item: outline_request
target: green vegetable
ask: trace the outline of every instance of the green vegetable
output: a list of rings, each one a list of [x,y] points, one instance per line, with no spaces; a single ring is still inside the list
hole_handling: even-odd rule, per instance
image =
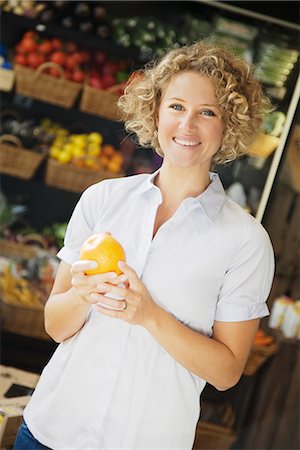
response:
[[[286,119],[286,117],[284,113],[280,111],[276,111],[269,114],[264,121],[263,126],[265,133],[276,137],[280,136],[281,133]]]

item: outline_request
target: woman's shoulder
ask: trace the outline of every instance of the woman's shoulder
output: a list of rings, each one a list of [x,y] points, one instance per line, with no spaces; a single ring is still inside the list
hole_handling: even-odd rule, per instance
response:
[[[131,191],[133,191],[151,175],[147,173],[143,174],[131,175],[120,177],[112,178],[108,178],[100,181],[90,186],[84,191],[83,195],[87,197],[92,196],[99,194],[104,194],[108,193],[110,195],[121,192],[127,194]]]
[[[268,233],[264,227],[258,219],[253,215],[243,208],[233,200],[226,194],[226,198],[223,210],[223,213],[227,224],[230,228],[232,232],[235,236],[236,243],[240,241],[241,243],[245,243],[245,241],[250,241],[254,244],[256,243],[259,245],[270,242],[270,239]]]

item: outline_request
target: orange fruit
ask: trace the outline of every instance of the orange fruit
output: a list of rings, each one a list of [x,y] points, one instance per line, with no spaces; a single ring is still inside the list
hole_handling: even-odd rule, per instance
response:
[[[98,267],[84,272],[89,275],[110,272],[116,272],[119,276],[122,272],[117,265],[120,260],[126,261],[125,251],[119,242],[109,233],[105,233],[101,234],[95,234],[88,237],[81,247],[80,254],[80,260],[93,260],[98,263]]]

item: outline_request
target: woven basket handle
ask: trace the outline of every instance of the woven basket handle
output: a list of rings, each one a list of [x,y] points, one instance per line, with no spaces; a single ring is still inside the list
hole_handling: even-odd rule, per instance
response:
[[[49,61],[44,63],[43,63],[37,68],[35,72],[35,76],[37,76],[42,73],[42,72],[48,68],[56,68],[60,75],[60,79],[64,79],[64,69],[58,64]]]
[[[32,233],[22,237],[20,241],[23,244],[37,245],[40,247],[41,247],[46,250],[48,249],[48,244],[45,238],[38,234]]]
[[[22,147],[22,143],[20,139],[13,135],[5,134],[1,136],[0,137],[0,144],[5,143],[3,142],[8,142],[15,145],[17,147]]]

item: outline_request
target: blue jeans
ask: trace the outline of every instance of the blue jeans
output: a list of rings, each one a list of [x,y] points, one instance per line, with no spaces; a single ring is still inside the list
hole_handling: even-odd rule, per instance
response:
[[[13,450],[51,450],[50,448],[45,446],[35,439],[34,437],[29,430],[25,422],[26,421],[23,421],[17,433],[16,439],[14,445]]]

